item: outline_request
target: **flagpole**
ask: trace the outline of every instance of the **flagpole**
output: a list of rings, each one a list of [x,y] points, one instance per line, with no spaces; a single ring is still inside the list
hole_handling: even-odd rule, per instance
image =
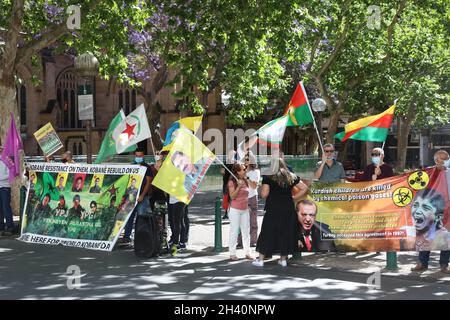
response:
[[[236,180],[240,180],[227,168],[229,167],[226,167],[226,166],[216,155],[215,160],[216,160],[232,175]]]
[[[306,94],[306,91],[303,85],[303,83],[304,82],[300,81],[300,84],[304,93],[305,93],[306,99],[307,104],[312,116],[313,116],[313,124],[317,135],[322,152],[323,154],[324,152],[322,140],[319,133],[315,119],[314,115],[312,111],[312,109],[310,105],[309,100]]]

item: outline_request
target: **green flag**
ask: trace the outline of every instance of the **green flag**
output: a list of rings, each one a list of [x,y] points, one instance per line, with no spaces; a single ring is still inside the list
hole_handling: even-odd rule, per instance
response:
[[[125,115],[121,109],[120,112],[115,116],[110,124],[105,136],[103,140],[97,157],[94,163],[99,164],[104,162],[112,158],[117,153],[116,146],[116,142],[113,138],[113,134],[115,129],[120,125],[125,118]],[[130,152],[136,150],[136,145],[132,145],[123,152]]]
[[[53,178],[49,172],[44,172],[42,176],[42,190],[40,200],[47,194],[51,195],[50,196],[50,200],[54,200],[58,201],[59,199],[59,192],[57,188],[55,186],[55,182]]]

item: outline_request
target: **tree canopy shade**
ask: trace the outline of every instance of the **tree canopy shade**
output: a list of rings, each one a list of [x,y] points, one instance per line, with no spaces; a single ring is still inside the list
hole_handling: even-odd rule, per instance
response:
[[[408,133],[412,126],[430,125],[429,118],[436,124],[448,121],[449,97],[449,6],[446,0],[397,1],[381,0],[374,5],[364,0],[346,0],[339,2],[330,0],[242,1],[208,0],[112,1],[89,0],[81,2],[81,29],[69,30],[66,24],[68,16],[66,10],[69,5],[79,5],[76,1],[48,1],[0,0],[0,11],[8,13],[0,16],[0,36],[5,45],[1,46],[0,106],[8,111],[15,109],[14,90],[14,77],[17,66],[31,60],[42,48],[49,47],[56,52],[73,53],[91,51],[100,59],[102,77],[126,82],[138,88],[138,92],[144,97],[152,129],[158,120],[157,94],[164,86],[177,85],[176,97],[184,102],[179,108],[189,109],[198,114],[208,111],[208,95],[218,88],[229,96],[229,103],[225,108],[228,123],[242,125],[276,104],[282,113],[299,79],[303,80],[311,98],[320,96],[327,102],[329,122],[326,138],[331,143],[342,115],[349,114],[356,119],[383,111],[398,98],[397,109],[403,133]],[[0,137],[5,135],[5,123],[0,118]],[[169,70],[176,70],[175,76],[169,78]],[[403,160],[400,153],[400,167]],[[403,151],[406,146],[399,145]]]

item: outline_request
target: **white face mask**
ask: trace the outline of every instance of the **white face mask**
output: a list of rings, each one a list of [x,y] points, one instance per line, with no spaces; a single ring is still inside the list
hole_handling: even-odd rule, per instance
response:
[[[450,168],[450,158],[444,161],[444,166],[448,168]]]

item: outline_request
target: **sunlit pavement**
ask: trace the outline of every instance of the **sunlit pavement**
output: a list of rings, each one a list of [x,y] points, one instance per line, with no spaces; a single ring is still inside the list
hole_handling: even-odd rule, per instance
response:
[[[433,254],[429,271],[421,275],[408,271],[415,262],[416,253],[399,254],[399,270],[395,272],[384,270],[386,254],[366,253],[341,255],[329,254],[312,254],[305,256],[296,264],[283,268],[278,265],[275,259],[267,261],[263,269],[254,267],[247,261],[228,262],[228,252],[213,253],[214,237],[214,218],[212,206],[190,207],[191,225],[189,250],[174,257],[168,256],[145,260],[138,260],[131,249],[117,249],[109,253],[73,248],[26,244],[13,239],[0,239],[0,299],[226,299],[391,299],[450,299],[450,277],[438,272],[437,254]],[[81,269],[80,287],[70,290],[67,284],[75,283],[68,277],[67,268],[73,264]],[[228,223],[225,219],[223,227],[223,246],[227,247]],[[368,281],[369,276],[373,280],[377,271],[381,271],[380,281]],[[243,252],[238,250],[238,255],[243,256]]]

